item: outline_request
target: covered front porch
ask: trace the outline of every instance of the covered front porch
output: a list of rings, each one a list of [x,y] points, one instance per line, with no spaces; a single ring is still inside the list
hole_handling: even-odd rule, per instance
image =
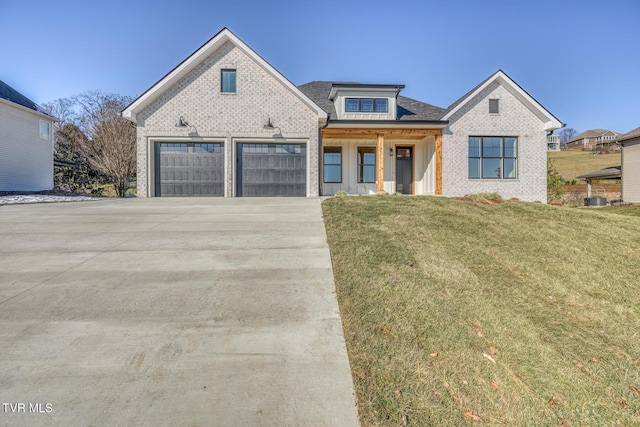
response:
[[[365,194],[396,193],[422,195],[442,195],[442,128],[408,127],[369,127],[365,128],[349,127],[329,127],[322,129],[321,182],[321,195],[333,195],[339,192],[345,192],[349,194]]]

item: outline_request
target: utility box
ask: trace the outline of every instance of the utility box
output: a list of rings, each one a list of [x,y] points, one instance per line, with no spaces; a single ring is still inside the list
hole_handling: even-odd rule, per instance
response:
[[[584,205],[587,206],[606,206],[607,204],[607,198],[603,197],[589,197],[584,199]]]

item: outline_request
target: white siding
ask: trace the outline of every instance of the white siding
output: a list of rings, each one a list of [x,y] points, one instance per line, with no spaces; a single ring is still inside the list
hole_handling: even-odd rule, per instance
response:
[[[415,194],[420,195],[433,195],[435,191],[435,137],[429,137],[419,141],[413,140],[396,140],[384,139],[384,190],[389,194],[395,193],[396,181],[395,169],[396,163],[395,146],[413,146]],[[323,196],[333,195],[341,191],[351,194],[376,194],[378,185],[374,183],[357,183],[357,147],[376,147],[376,140],[368,140],[358,139],[354,140],[342,139],[323,139],[323,146],[342,146],[342,183],[323,183]],[[393,156],[388,155],[390,148],[394,150]]]
[[[640,203],[640,136],[637,139],[626,141],[622,149],[622,200],[627,203]]]
[[[354,91],[339,91],[334,100],[337,115],[337,119],[342,120],[395,120],[397,108],[396,104],[395,91],[390,93],[389,91]],[[364,98],[387,99],[388,105],[388,109],[387,113],[361,113],[345,112],[345,98]]]
[[[47,140],[40,138],[39,133],[39,122],[44,118],[35,112],[31,113],[26,109],[0,101],[0,191],[38,191],[53,189],[53,122],[49,119],[50,134]]]

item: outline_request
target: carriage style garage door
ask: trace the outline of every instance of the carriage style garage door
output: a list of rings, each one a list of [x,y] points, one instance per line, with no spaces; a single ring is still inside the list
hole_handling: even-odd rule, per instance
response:
[[[224,152],[222,143],[156,143],[155,150],[155,196],[224,196]]]
[[[242,143],[238,145],[237,159],[238,163],[237,172],[237,196],[254,196],[258,197],[279,196],[306,197],[307,193],[306,188],[306,144]]]

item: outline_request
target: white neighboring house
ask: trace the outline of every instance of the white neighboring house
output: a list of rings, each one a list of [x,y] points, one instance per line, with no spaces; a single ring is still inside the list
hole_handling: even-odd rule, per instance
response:
[[[547,134],[562,127],[562,123],[505,73],[498,70],[446,109],[402,96],[403,84],[366,84],[354,82],[314,81],[297,87],[229,30],[224,28],[123,110],[122,115],[137,125],[137,188],[139,197],[192,196],[287,196],[312,197],[343,192],[354,194],[398,193],[420,195],[462,196],[469,193],[496,192],[506,198],[546,202]]]
[[[622,200],[627,203],[640,203],[640,127],[639,127],[623,135],[619,136],[618,140],[622,146],[621,169],[622,167]]]
[[[53,123],[58,119],[46,113],[36,104],[5,83],[0,80],[0,191],[26,191],[33,192],[53,189]]]

